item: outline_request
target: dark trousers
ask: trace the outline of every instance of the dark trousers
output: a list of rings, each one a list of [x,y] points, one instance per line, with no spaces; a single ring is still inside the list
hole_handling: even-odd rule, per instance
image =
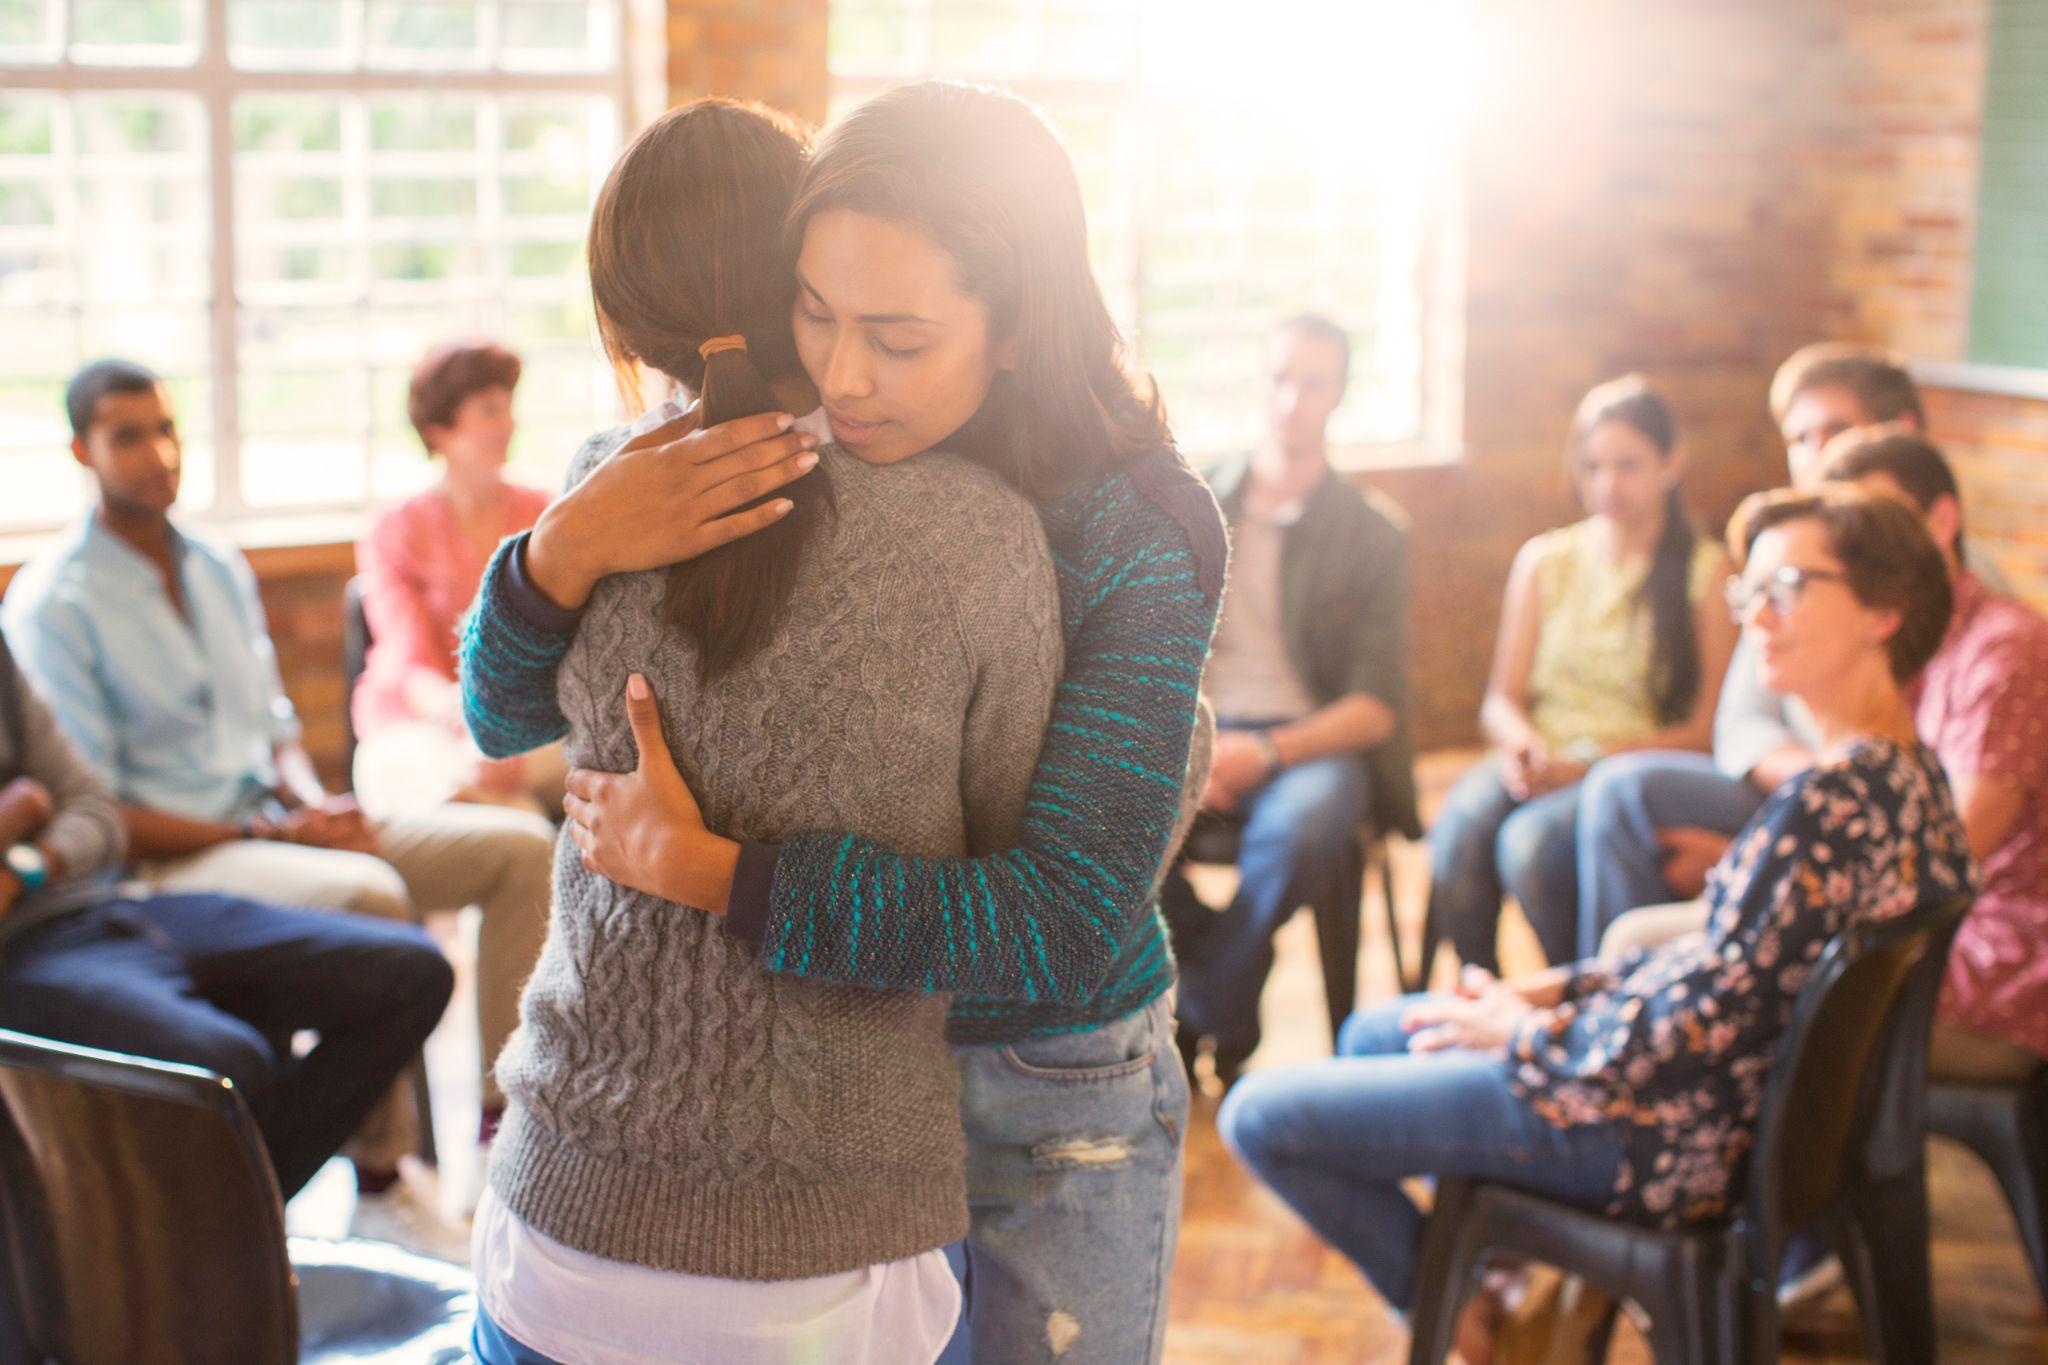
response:
[[[60,1041],[207,1068],[229,1077],[242,1094],[265,1140],[281,1191],[288,1199],[335,1153],[422,1047],[453,991],[453,971],[429,938],[416,928],[357,916],[280,908],[229,896],[179,893],[113,901],[27,930],[0,953],[0,1027]],[[311,1030],[318,1040],[304,1055],[293,1055],[292,1038]]]
[[[1219,1055],[1246,1057],[1259,1042],[1258,1002],[1273,963],[1272,936],[1298,908],[1325,894],[1354,853],[1370,803],[1365,766],[1352,755],[1311,760],[1285,770],[1243,801],[1238,861],[1240,887],[1230,906],[1219,914],[1200,904],[1179,865],[1170,872],[1161,888],[1162,907],[1181,969],[1178,1015],[1185,1028],[1214,1038]]]

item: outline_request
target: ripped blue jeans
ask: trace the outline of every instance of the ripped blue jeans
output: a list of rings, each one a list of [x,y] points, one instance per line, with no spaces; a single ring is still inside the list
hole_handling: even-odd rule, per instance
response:
[[[1161,1359],[1168,1287],[1180,1224],[1183,1146],[1189,1109],[1188,1083],[1174,1044],[1171,993],[1123,1018],[1091,1030],[1028,1039],[1008,1046],[955,1048],[962,1075],[972,1226],[967,1245],[968,1332],[974,1365],[1056,1361],[1063,1365],[1141,1365]],[[962,1359],[958,1341],[943,1360]]]

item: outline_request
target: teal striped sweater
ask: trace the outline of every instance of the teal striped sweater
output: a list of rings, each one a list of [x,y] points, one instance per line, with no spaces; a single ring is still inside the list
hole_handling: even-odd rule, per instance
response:
[[[1220,602],[1226,555],[1222,517],[1207,487],[1172,450],[1161,447],[1105,480],[1040,507],[1059,577],[1067,662],[1015,847],[979,858],[920,859],[845,833],[816,833],[743,847],[725,928],[756,947],[768,970],[864,987],[954,992],[948,1035],[958,1044],[989,1044],[1094,1027],[1146,1005],[1173,982],[1173,964],[1153,890],[1179,812],[1200,682]],[[486,755],[501,756],[530,750],[564,733],[553,673],[575,630],[576,616],[553,606],[524,578],[522,536],[500,548],[462,632],[462,697],[471,731]]]

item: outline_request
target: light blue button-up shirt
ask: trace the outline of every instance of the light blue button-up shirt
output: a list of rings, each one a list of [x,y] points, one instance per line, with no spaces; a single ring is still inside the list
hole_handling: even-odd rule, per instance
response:
[[[153,563],[103,525],[95,512],[16,576],[0,606],[0,624],[19,663],[40,685],[67,736],[126,802],[196,819],[233,820],[254,813],[278,781],[273,749],[300,736],[299,722],[284,691],[252,570],[241,554],[174,531],[174,561],[188,616],[178,614]]]

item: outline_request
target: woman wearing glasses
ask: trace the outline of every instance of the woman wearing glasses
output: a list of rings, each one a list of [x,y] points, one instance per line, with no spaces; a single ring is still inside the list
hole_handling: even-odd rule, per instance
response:
[[[1719,547],[1697,535],[1679,500],[1681,465],[1671,413],[1661,397],[1636,375],[1597,385],[1580,404],[1567,450],[1567,467],[1587,516],[1575,524],[1537,536],[1521,548],[1511,572],[1481,722],[1494,750],[1455,785],[1431,829],[1431,913],[1467,964],[1497,972],[1496,931],[1504,892],[1515,895],[1552,964],[1576,957],[1579,894],[1576,831],[1580,783],[1600,757],[1634,749],[1708,749],[1716,700],[1734,643],[1734,629],[1719,609],[1700,609],[1728,569]]]
[[[1397,1312],[1409,1309],[1424,1220],[1398,1182],[1417,1175],[1488,1178],[1640,1222],[1666,1226],[1723,1218],[1745,1183],[1744,1161],[1777,1044],[1808,971],[1828,941],[1851,922],[1900,914],[1964,890],[1974,877],[1967,844],[1936,757],[1918,741],[1904,692],[1942,642],[1953,600],[1943,559],[1918,517],[1898,503],[1834,487],[1814,495],[1784,491],[1752,499],[1738,515],[1729,544],[1747,564],[1729,599],[1758,652],[1766,685],[1807,705],[1825,741],[1816,765],[1775,791],[1708,877],[1705,931],[1607,963],[1584,962],[1505,982],[1469,971],[1456,996],[1410,996],[1353,1015],[1332,1061],[1251,1075],[1226,1100],[1218,1124],[1229,1146],[1333,1245],[1352,1259]],[[1481,1294],[1460,1322],[1459,1349],[1470,1365],[1485,1365],[1501,1307]]]

